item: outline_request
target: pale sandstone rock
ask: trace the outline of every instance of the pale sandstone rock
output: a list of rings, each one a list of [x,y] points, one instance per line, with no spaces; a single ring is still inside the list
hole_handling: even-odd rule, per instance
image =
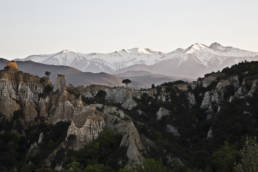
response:
[[[38,144],[42,143],[44,137],[44,133],[42,132],[41,132],[38,139]]]
[[[207,134],[207,139],[209,139],[213,137],[213,132],[212,128],[210,128]]]
[[[72,135],[76,136],[73,148],[77,150],[88,144],[93,140],[97,138],[104,128],[112,129],[122,135],[121,146],[127,147],[128,165],[134,166],[133,165],[141,163],[143,158],[141,151],[144,149],[141,140],[140,136],[130,117],[125,114],[124,111],[116,107],[108,106],[104,106],[100,104],[84,105],[81,97],[77,98],[66,91],[65,82],[65,78],[59,76],[54,88],[56,92],[43,96],[45,85],[41,82],[40,78],[20,72],[11,72],[2,71],[0,74],[0,112],[4,114],[6,117],[11,118],[14,112],[20,110],[24,113],[26,123],[27,122],[32,122],[37,117],[44,117],[47,123],[54,124],[60,121],[70,121],[71,123],[67,132],[67,138]],[[137,106],[136,102],[133,99],[134,97],[139,98],[142,94],[133,89],[121,88],[111,88],[103,87],[106,93],[107,93],[106,100],[121,104],[123,108],[129,110]],[[89,93],[84,93],[94,97],[99,90],[92,87],[92,91]],[[43,138],[43,133],[39,135],[38,143],[42,142]],[[36,143],[30,147],[32,151],[38,145]]]
[[[156,112],[157,120],[161,120],[164,116],[169,116],[170,115],[170,111],[165,108],[161,107],[160,107],[157,113]]]
[[[254,80],[252,83],[251,88],[248,93],[248,96],[253,96],[254,92],[256,91],[258,80]]]
[[[212,84],[210,83],[212,83],[217,80],[217,77],[212,75],[210,75],[206,77],[202,80],[202,85],[205,89],[206,88]]]
[[[167,132],[171,133],[175,136],[180,136],[180,134],[177,129],[177,128],[170,124],[169,124],[165,127],[167,128]]]
[[[67,133],[67,137],[71,136],[69,135],[74,135],[76,136],[76,140],[75,144],[73,148],[76,150],[78,150],[84,147],[84,146],[92,141],[97,138],[103,129],[105,125],[104,119],[91,119],[95,117],[92,116],[90,118],[89,116],[83,125],[84,126],[78,127],[77,127],[73,120],[70,126]]]
[[[21,107],[23,107],[23,112],[25,116],[25,121],[29,121],[34,120],[38,113],[35,107],[35,103],[38,103],[39,95],[43,92],[43,88],[44,86],[40,83],[40,79],[37,77],[27,74],[21,73],[23,72],[11,71],[5,71],[5,70],[0,72],[0,112],[5,115],[7,119],[13,118],[12,117],[14,112],[20,110]]]
[[[91,104],[91,105],[84,107],[79,111],[74,113],[72,121],[67,133],[67,139],[71,134],[76,136],[75,144],[74,142],[73,148],[77,150],[82,148],[93,140],[97,138],[104,128],[111,129],[121,134],[122,136],[121,146],[127,146],[127,156],[129,161],[128,164],[132,166],[141,162],[143,158],[140,152],[144,149],[138,132],[130,118],[128,117],[124,120],[126,115],[123,111],[117,108],[118,107],[106,106],[102,107],[103,112],[98,110],[99,104]]]
[[[123,108],[129,110],[131,110],[138,105],[137,104],[132,98],[130,98],[126,100],[122,105]]]
[[[206,91],[208,92],[205,92],[202,102],[200,107],[203,109],[204,109],[208,108],[211,102],[210,99],[210,92]]]
[[[57,75],[56,81],[54,87],[54,91],[58,91],[63,92],[65,90],[66,84],[66,80],[64,75],[58,74],[60,75]]]
[[[222,80],[218,82],[216,86],[216,89],[220,90],[226,87],[227,86],[229,86],[231,84],[229,80]]]
[[[188,95],[187,98],[189,102],[190,106],[192,106],[196,104],[196,100],[194,94],[190,92],[186,95]]]

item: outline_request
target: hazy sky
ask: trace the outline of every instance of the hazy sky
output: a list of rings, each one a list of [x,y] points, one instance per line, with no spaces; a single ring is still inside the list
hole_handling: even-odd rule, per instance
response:
[[[216,41],[226,45],[234,46],[255,51],[258,51],[258,0],[0,0],[0,57],[24,57],[32,54],[51,53],[59,51],[63,49],[69,49],[86,53],[91,52],[110,52],[119,49],[137,47],[149,48],[166,52],[171,51],[180,47],[185,48],[191,44],[196,42],[208,44]]]

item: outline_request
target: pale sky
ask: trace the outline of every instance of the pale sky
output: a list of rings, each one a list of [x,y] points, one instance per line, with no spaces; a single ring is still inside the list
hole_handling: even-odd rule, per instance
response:
[[[194,43],[200,43],[209,44],[216,41],[224,45],[228,45],[258,52],[258,0],[0,0],[0,57],[11,58],[19,58],[34,54],[54,53],[66,49],[87,53],[94,52],[110,52],[125,48],[139,47],[168,52],[180,47],[185,48]]]

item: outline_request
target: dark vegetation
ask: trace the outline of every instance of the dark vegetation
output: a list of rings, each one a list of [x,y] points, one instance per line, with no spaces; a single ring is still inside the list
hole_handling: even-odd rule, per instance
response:
[[[235,164],[240,161],[239,150],[243,147],[246,137],[258,137],[258,90],[256,89],[252,97],[237,98],[230,102],[229,99],[236,91],[232,85],[225,88],[224,93],[224,102],[221,103],[219,112],[213,113],[211,119],[207,119],[207,112],[199,108],[202,100],[197,98],[202,96],[208,90],[214,89],[218,81],[211,84],[208,88],[198,87],[193,91],[197,100],[197,105],[190,107],[186,98],[185,93],[172,86],[172,85],[185,83],[181,81],[171,83],[166,83],[161,86],[156,87],[157,90],[165,89],[167,94],[165,103],[158,100],[159,92],[155,98],[145,93],[141,98],[137,100],[138,106],[132,111],[128,112],[133,118],[139,131],[150,139],[155,143],[155,147],[150,147],[146,157],[154,158],[162,162],[173,171],[174,164],[178,159],[173,162],[168,160],[168,156],[181,158],[178,164],[182,165],[181,171],[186,171],[221,172],[233,172]],[[239,75],[240,82],[251,80],[258,79],[258,62],[251,62],[249,63],[241,63],[230,68],[226,68],[222,72],[216,73],[218,80],[222,79],[226,79],[230,76]],[[169,110],[171,115],[164,117],[157,122],[156,114],[160,106]],[[180,136],[176,136],[168,132],[166,126],[169,122],[179,130]],[[207,139],[207,134],[210,128],[212,128],[212,137]],[[247,81],[247,87],[251,87]],[[140,108],[141,113],[138,112]]]
[[[67,163],[72,162],[76,162],[80,163],[80,167],[83,169],[90,165],[94,165],[99,164],[103,165],[117,171],[120,167],[121,168],[126,165],[127,160],[126,155],[126,147],[120,147],[120,144],[122,137],[120,134],[115,133],[115,131],[109,130],[107,129],[102,132],[98,138],[84,148],[78,151],[67,150],[66,154],[67,158],[66,159]]]
[[[55,125],[49,125],[44,123],[40,123],[36,125],[32,125],[28,127],[24,126],[24,122],[22,120],[21,112],[17,112],[13,119],[8,121],[8,120],[1,118],[0,124],[1,128],[0,141],[0,149],[2,156],[0,156],[0,171],[10,171],[15,169],[19,171],[26,167],[28,163],[29,164],[33,164],[31,168],[35,166],[38,168],[44,166],[43,162],[53,150],[57,148],[61,142],[65,139],[67,129],[70,124],[67,122],[60,122]],[[39,136],[42,132],[43,138],[39,144]],[[27,154],[30,151],[34,152],[27,156]]]
[[[200,108],[201,101],[204,94],[207,90],[214,89],[218,81],[214,81],[208,88],[201,87],[197,87],[192,91],[196,98],[196,105],[190,106],[185,92],[181,91],[173,85],[178,84],[184,84],[183,80],[172,83],[166,83],[160,86],[153,87],[158,93],[154,97],[144,93],[141,98],[136,99],[138,106],[129,111],[124,110],[130,115],[143,139],[146,149],[143,153],[145,157],[143,164],[131,169],[125,167],[126,163],[126,148],[120,146],[122,136],[111,130],[104,130],[98,138],[84,148],[78,151],[73,151],[67,147],[59,149],[55,156],[50,168],[46,168],[46,159],[52,151],[58,148],[62,143],[69,144],[65,140],[67,129],[70,123],[60,122],[55,125],[40,123],[25,127],[22,121],[19,117],[22,112],[16,112],[13,120],[8,120],[4,119],[4,115],[0,115],[0,171],[5,172],[17,171],[26,172],[53,172],[56,166],[61,165],[64,167],[63,172],[165,172],[255,172],[258,166],[258,147],[255,139],[250,139],[258,136],[258,90],[255,90],[252,97],[237,98],[232,101],[228,101],[236,90],[231,85],[224,89],[224,100],[220,105],[220,111],[209,114],[204,110]],[[258,62],[251,62],[232,66],[231,68],[225,68],[222,72],[210,74],[211,75],[217,75],[218,79],[226,79],[230,76],[238,75],[241,84],[245,79],[248,88],[252,86],[247,82],[258,78]],[[85,104],[98,103],[105,104],[106,91],[99,91],[95,97],[87,99],[81,95],[80,90],[73,87],[68,87],[68,92],[77,97],[81,96]],[[160,107],[168,109],[170,114],[157,121],[157,114]],[[167,123],[177,128],[180,135],[176,135],[168,131]],[[166,97],[166,101],[160,101],[159,96],[165,89]],[[38,143],[40,132],[44,135],[42,142]],[[207,133],[212,127],[212,137],[208,138]],[[30,146],[37,142],[37,147],[33,149]],[[211,114],[211,118],[206,117]],[[29,149],[31,152],[28,156]],[[67,140],[72,140],[72,137]]]

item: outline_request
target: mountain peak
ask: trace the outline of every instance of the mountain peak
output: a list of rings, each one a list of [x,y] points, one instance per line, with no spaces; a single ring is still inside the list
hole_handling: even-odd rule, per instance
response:
[[[218,50],[226,48],[220,44],[221,43],[215,42],[213,43],[209,46],[209,48]]]
[[[132,52],[142,54],[151,54],[152,52],[153,51],[147,48],[131,48],[133,49],[128,49],[129,52]]]
[[[185,50],[185,53],[189,54],[193,53],[197,51],[199,51],[203,49],[207,48],[207,46],[203,44],[199,43],[194,43],[196,44],[193,44]]]
[[[61,51],[60,50],[59,54],[63,54],[72,53],[76,53],[76,52],[71,50],[65,49]]]
[[[144,70],[150,72],[168,75],[173,75],[176,73],[182,76],[191,77],[196,77],[200,74],[214,70],[219,70],[223,67],[238,63],[244,60],[258,60],[257,53],[232,47],[222,45],[216,42],[210,44],[194,43],[186,49],[177,49],[171,52],[165,53],[146,48],[142,48],[120,49],[120,50],[108,53],[94,53],[88,54],[76,52],[69,50],[64,50],[60,52],[52,54],[38,55],[29,56],[24,60],[31,60],[39,63],[70,66],[85,72],[92,72],[96,73],[98,72],[115,73],[127,71],[135,71]],[[181,68],[185,70],[184,66],[189,67],[189,73],[185,71],[181,71]],[[203,70],[203,73],[199,72]]]

